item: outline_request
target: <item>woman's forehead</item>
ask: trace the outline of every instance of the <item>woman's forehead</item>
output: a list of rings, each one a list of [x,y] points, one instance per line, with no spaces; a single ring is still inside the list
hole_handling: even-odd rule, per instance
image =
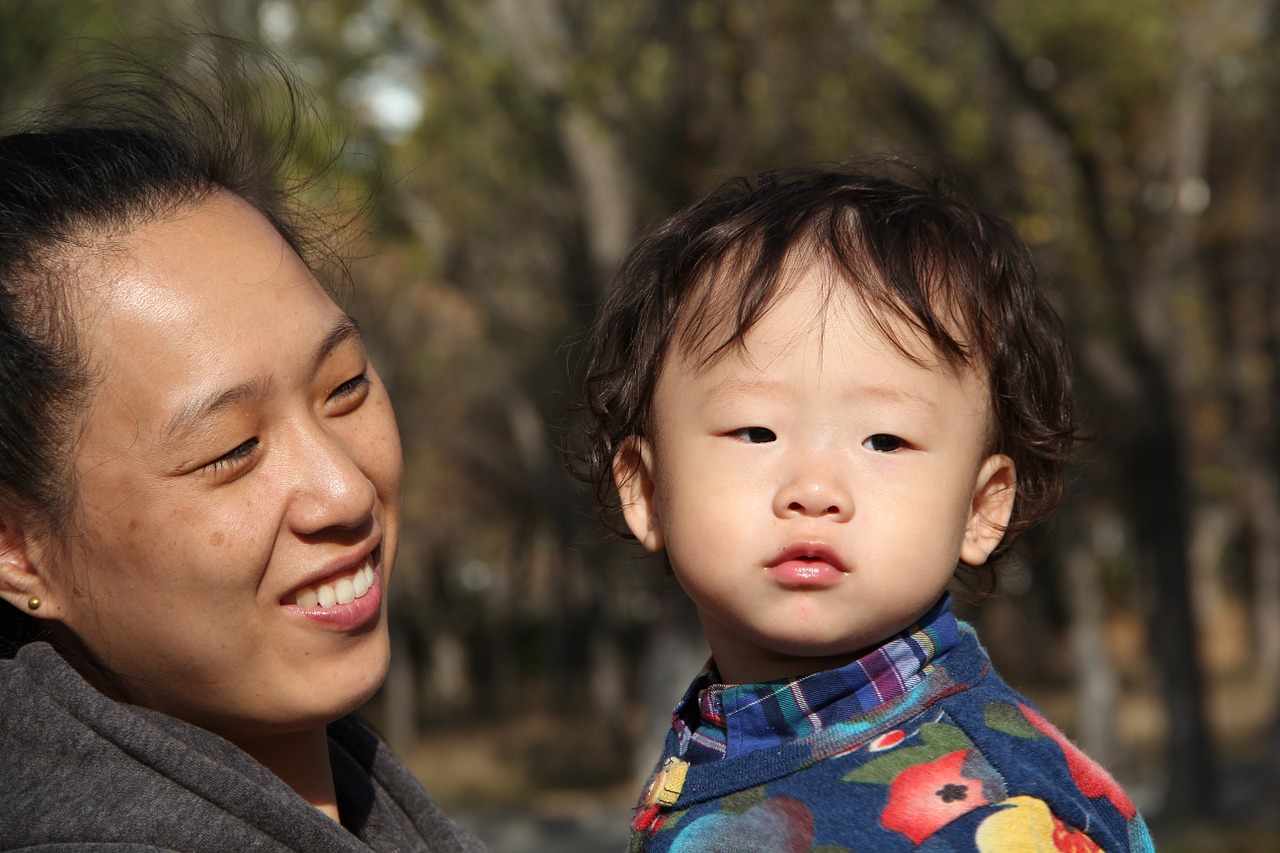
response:
[[[344,314],[279,234],[257,211],[228,193],[221,193],[163,220],[144,225],[122,240],[108,274],[96,285],[80,287],[73,301],[82,346],[100,378],[107,382],[129,380],[154,385],[152,398],[183,392],[182,384],[244,381],[251,375],[264,375],[287,358],[291,344],[314,346]]]
[[[178,207],[164,217],[141,224],[127,233],[106,237],[95,255],[102,260],[95,269],[85,269],[78,278],[75,296],[81,303],[98,303],[122,317],[172,321],[208,306],[231,310],[255,288],[314,284],[315,278],[271,224],[248,203],[223,190],[195,204]]]

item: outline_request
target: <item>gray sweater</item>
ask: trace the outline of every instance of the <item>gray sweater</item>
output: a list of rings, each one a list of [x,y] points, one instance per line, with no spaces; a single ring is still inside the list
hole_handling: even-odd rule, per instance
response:
[[[240,749],[210,732],[154,711],[109,700],[91,686],[49,644],[32,642],[10,660],[0,660],[0,850],[165,851],[431,851],[435,853],[484,853],[483,844],[447,818],[409,772],[368,729],[349,717],[329,726],[331,759],[344,827],[328,818]]]

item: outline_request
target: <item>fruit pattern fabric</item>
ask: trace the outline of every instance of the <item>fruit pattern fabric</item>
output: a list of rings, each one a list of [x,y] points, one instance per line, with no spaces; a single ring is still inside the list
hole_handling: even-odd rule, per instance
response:
[[[711,757],[690,747],[702,687],[697,681],[678,709],[663,756],[634,813],[630,850],[634,853],[858,853],[908,851],[1091,853],[1146,853],[1154,850],[1145,822],[1121,787],[996,674],[971,628],[942,608],[933,618],[953,621],[956,641],[923,664],[923,677],[899,696],[844,720],[827,720],[814,730],[812,712],[802,737],[779,736],[774,744],[762,743],[757,730],[747,751]],[[841,672],[835,682],[858,690],[848,672]],[[733,746],[732,724],[717,734]],[[942,624],[943,637],[953,625]]]

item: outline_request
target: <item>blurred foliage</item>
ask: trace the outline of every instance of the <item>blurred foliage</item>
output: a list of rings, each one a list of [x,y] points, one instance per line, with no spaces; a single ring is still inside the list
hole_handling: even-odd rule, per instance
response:
[[[1057,531],[1046,531],[1005,593],[1032,621],[1021,630],[1064,647],[1073,635],[1097,634],[1108,659],[1007,660],[1019,684],[1111,677],[1124,696],[1158,697],[1165,750],[1142,754],[1121,731],[1116,761],[1146,762],[1155,810],[1174,816],[1209,811],[1203,792],[1238,740],[1264,773],[1250,796],[1217,805],[1261,814],[1277,804],[1276,698],[1280,693],[1280,454],[1276,449],[1280,343],[1280,128],[1277,124],[1277,5],[1266,0],[1102,0],[1033,4],[1002,0],[611,0],[9,0],[0,7],[0,107],[30,105],[57,79],[48,72],[83,37],[116,42],[176,25],[261,39],[295,64],[349,155],[341,160],[352,195],[374,194],[357,271],[360,314],[396,401],[406,447],[406,535],[397,596],[409,669],[410,725],[449,713],[509,713],[534,703],[640,702],[646,649],[667,608],[661,569],[609,544],[559,461],[557,446],[577,379],[572,346],[625,247],[641,229],[725,176],[754,169],[902,151],[957,173],[981,200],[1010,219],[1035,250],[1043,276],[1069,321],[1078,351],[1083,425],[1094,437]],[[1245,674],[1260,713],[1242,735],[1219,708],[1225,680]],[[657,705],[670,704],[680,689],[668,683]],[[1063,569],[1081,555],[1089,574]]]

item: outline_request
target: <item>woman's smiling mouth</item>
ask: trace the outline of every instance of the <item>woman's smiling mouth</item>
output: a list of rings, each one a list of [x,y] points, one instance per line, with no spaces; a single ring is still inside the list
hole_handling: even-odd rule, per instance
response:
[[[377,581],[371,554],[357,569],[313,586],[304,586],[298,589],[294,596],[294,603],[305,611],[319,608],[327,610],[338,604],[347,604],[366,595]]]
[[[340,631],[352,631],[377,624],[382,605],[384,585],[378,570],[380,549],[375,548],[360,563],[298,588],[295,592],[280,601],[285,609],[306,619],[309,623]]]

